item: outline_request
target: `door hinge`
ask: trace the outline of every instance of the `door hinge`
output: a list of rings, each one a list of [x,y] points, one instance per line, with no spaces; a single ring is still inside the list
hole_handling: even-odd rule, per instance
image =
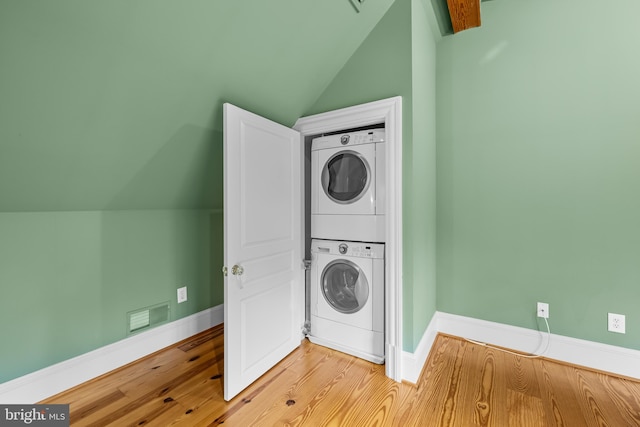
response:
[[[305,259],[303,261],[304,268],[305,270],[309,270],[311,269],[312,261],[313,260],[309,260]]]

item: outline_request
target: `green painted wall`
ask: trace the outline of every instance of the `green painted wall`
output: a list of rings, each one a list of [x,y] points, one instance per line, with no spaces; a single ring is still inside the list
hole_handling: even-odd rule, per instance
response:
[[[99,347],[102,333],[101,316],[101,258],[100,251],[101,219],[99,213],[75,212],[71,213],[0,213],[0,282],[2,286],[2,297],[0,301],[0,324],[3,344],[0,348],[0,382],[2,382]]]
[[[403,349],[413,351],[435,311],[435,132],[435,45],[427,17],[427,7],[419,0],[397,0],[331,83],[306,115],[399,95],[403,97],[403,239],[404,264],[403,269]]]
[[[436,135],[436,42],[433,29],[437,30],[434,19],[434,13],[430,2],[421,0],[412,0],[411,26],[412,30],[412,107],[413,121],[412,152],[406,162],[412,162],[412,175],[409,180],[411,192],[404,192],[410,203],[411,222],[405,225],[405,236],[410,234],[412,246],[406,249],[406,256],[413,258],[412,280],[413,284],[412,293],[405,297],[405,306],[409,306],[413,314],[411,344],[402,346],[410,351],[414,351],[436,310]]]
[[[358,15],[347,0],[315,1],[153,0],[89,2],[81,0],[33,1],[8,0],[0,2],[0,291],[0,383],[124,338],[127,311],[170,300],[172,321],[221,303],[222,221],[219,211],[222,207],[222,103],[228,101],[290,126],[311,106],[394,1],[369,2]],[[175,289],[186,284],[189,290],[189,302],[175,305]]]
[[[221,202],[216,143],[222,131],[222,103],[227,101],[290,126],[309,108],[390,6],[393,0],[370,2],[358,15],[347,0],[317,1],[205,0],[141,0],[85,1],[81,0],[35,1],[8,0],[0,2],[0,120],[0,212],[126,209],[219,208]]]
[[[3,265],[0,269],[3,297],[0,301],[0,322],[2,333],[0,383],[119,340],[127,336],[127,312],[162,302],[170,302],[170,321],[222,303],[222,280],[211,260],[220,255],[222,247],[221,215],[202,210],[166,211],[149,211],[0,213],[0,257]],[[178,305],[176,301],[176,288],[188,285],[188,301]]]
[[[482,3],[483,27],[444,38],[438,47],[438,310],[529,328],[545,327],[535,323],[535,302],[550,302],[550,322],[553,333],[640,350],[640,225],[640,126],[639,121],[640,31],[635,19],[640,13],[640,3],[632,0],[617,1],[615,8],[596,0],[497,1]],[[627,335],[606,332],[607,312],[627,314]]]

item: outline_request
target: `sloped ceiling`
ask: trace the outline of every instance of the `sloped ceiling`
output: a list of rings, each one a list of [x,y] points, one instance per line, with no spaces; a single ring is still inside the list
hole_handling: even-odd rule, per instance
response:
[[[117,0],[88,2],[81,0],[31,1],[8,0],[0,4],[0,212],[123,209],[180,209],[220,207],[221,199],[221,162],[222,102],[230,102],[287,125],[292,125],[314,102],[392,4],[393,0],[368,1],[357,14],[348,0],[313,1],[309,0],[184,0]]]

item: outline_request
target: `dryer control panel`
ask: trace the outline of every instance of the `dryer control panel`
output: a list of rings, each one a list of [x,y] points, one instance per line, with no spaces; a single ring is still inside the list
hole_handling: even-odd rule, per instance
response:
[[[349,133],[331,135],[314,138],[312,141],[312,151],[317,150],[364,144],[379,143],[383,143],[385,140],[385,129],[373,129],[368,131],[361,131]]]
[[[349,144],[353,145],[371,143],[384,142],[384,130],[375,130],[377,131],[361,132],[341,135],[340,139],[343,146]]]

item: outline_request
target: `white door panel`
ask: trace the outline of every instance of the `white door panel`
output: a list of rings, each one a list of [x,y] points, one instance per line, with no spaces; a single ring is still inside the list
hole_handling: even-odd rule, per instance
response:
[[[299,197],[292,181],[294,164],[291,140],[252,123],[241,122],[240,137],[241,150],[240,155],[241,167],[240,176],[242,180],[240,192],[242,235],[242,246],[247,248],[255,245],[259,247],[265,244],[277,244],[288,245],[293,239],[295,234],[292,207],[293,199]],[[294,136],[294,143],[300,145],[299,136]]]
[[[251,376],[254,372],[259,376],[272,365],[259,369],[269,362],[267,356],[274,354],[278,355],[278,360],[290,352],[288,350],[281,354],[280,350],[291,338],[290,330],[273,328],[270,323],[281,325],[288,322],[293,306],[287,307],[288,311],[281,309],[274,313],[267,306],[281,306],[283,301],[292,301],[291,288],[292,282],[280,282],[274,287],[269,287],[242,301],[240,309],[242,318],[253,316],[270,317],[269,321],[265,321],[252,325],[244,322],[241,337],[242,342],[241,349],[242,366],[246,370],[245,374]],[[256,347],[261,348],[260,352],[252,351]]]
[[[224,104],[224,181],[225,261],[229,273],[225,280],[224,304],[225,312],[224,398],[228,401],[273,366],[300,344],[300,303],[304,290],[304,271],[302,263],[302,170],[300,134],[295,131],[229,104]],[[234,270],[231,266],[239,266],[244,271]]]

